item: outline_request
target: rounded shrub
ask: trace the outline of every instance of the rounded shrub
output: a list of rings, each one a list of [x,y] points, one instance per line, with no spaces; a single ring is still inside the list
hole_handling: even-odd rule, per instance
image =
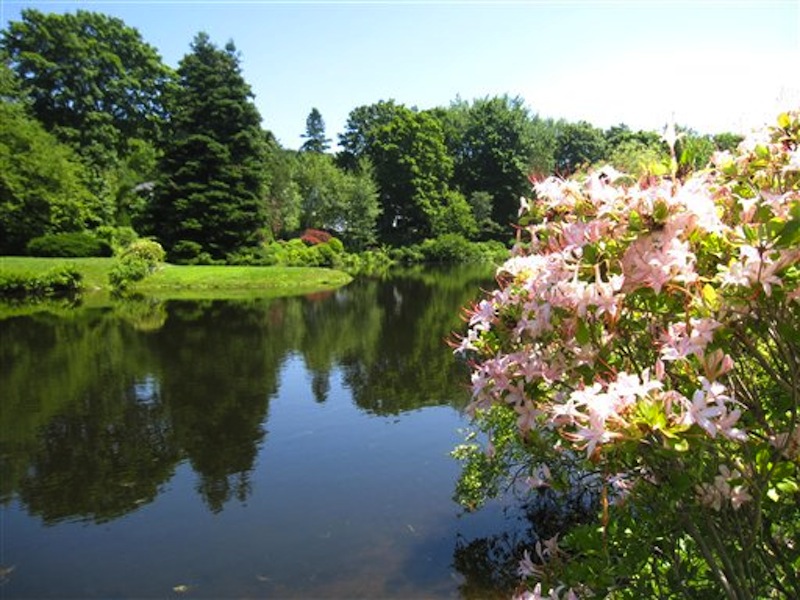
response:
[[[124,291],[133,283],[140,281],[156,270],[159,263],[164,261],[166,255],[164,250],[158,242],[150,239],[139,239],[128,246],[121,254],[119,259],[109,273],[109,282],[116,291]]]
[[[64,233],[47,234],[30,240],[27,245],[27,253],[32,256],[43,257],[107,257],[113,254],[111,245],[107,242],[88,232],[68,232]]]
[[[154,240],[150,239],[139,239],[128,245],[121,253],[121,258],[134,257],[143,260],[148,266],[151,273],[157,266],[157,265],[165,260],[166,254],[162,246]]]

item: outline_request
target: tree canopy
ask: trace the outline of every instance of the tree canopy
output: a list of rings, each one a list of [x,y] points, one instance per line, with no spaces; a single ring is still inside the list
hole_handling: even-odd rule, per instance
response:
[[[238,55],[232,41],[221,50],[211,42],[207,34],[199,33],[191,46],[191,52],[180,61],[178,87],[169,102],[171,117],[168,142],[165,147],[150,220],[154,232],[168,251],[177,254],[176,246],[193,249],[192,253],[205,252],[214,258],[222,258],[241,247],[257,243],[267,223],[264,199],[264,182],[265,141],[260,126],[260,116],[253,102],[250,88],[241,75]]]
[[[26,9],[0,35],[0,98],[5,122],[0,124],[5,246],[20,251],[31,237],[44,233],[102,226],[132,226],[140,233],[156,234],[173,257],[220,259],[263,240],[296,235],[302,225],[325,228],[343,236],[349,247],[362,248],[377,242],[403,245],[451,233],[475,239],[508,239],[508,226],[517,220],[520,197],[529,195],[531,179],[554,173],[564,176],[608,161],[636,177],[668,168],[670,159],[658,132],[635,132],[622,125],[603,131],[588,123],[539,118],[519,97],[493,96],[420,111],[387,99],[356,107],[350,113],[335,156],[328,154],[330,143],[319,108],[310,109],[300,152],[282,148],[271,134],[263,130],[249,84],[244,81],[233,41],[220,50],[201,32],[176,71],[163,64],[155,48],[144,41],[138,31],[117,18],[83,10],[62,14]],[[742,138],[732,133],[706,137],[684,128],[677,149],[681,175],[705,166],[714,150],[735,148]]]
[[[492,195],[491,220],[505,228],[516,219],[520,196],[526,194],[530,188],[529,177],[535,171],[548,172],[552,166],[552,135],[538,118],[531,115],[520,97],[501,96],[476,100],[471,105],[461,102],[452,104],[448,112],[457,115],[453,122],[453,132],[450,143],[455,163],[455,181],[458,188],[470,199],[481,193]]]
[[[163,95],[171,74],[154,48],[145,42],[137,30],[126,25],[122,20],[98,13],[81,10],[67,14],[43,13],[34,9],[23,9],[21,21],[11,22],[2,37],[2,45],[31,100],[34,115],[50,131],[56,130],[60,138],[86,146],[91,141],[122,149],[128,137],[152,139],[157,137],[164,114]]]

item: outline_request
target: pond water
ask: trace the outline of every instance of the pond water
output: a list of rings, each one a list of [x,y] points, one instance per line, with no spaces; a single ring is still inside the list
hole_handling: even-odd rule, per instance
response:
[[[468,372],[444,343],[451,332],[462,327],[458,312],[492,282],[486,271],[462,270],[395,275],[383,281],[359,280],[335,292],[307,297],[229,301],[142,301],[57,312],[39,312],[0,320],[0,491],[2,495],[0,530],[0,598],[368,598],[503,597],[510,590],[500,589],[486,565],[495,533],[516,525],[500,503],[466,515],[451,498],[460,467],[449,455],[467,423],[461,412],[467,401]]]

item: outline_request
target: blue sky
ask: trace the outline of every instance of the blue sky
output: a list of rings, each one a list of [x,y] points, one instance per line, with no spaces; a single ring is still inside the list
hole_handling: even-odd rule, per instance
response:
[[[779,110],[800,106],[800,0],[678,0],[446,1],[397,1],[141,0],[75,2],[0,0],[0,23],[18,19],[23,7],[62,13],[82,8],[117,16],[140,31],[145,41],[156,47],[167,64],[175,67],[197,32],[205,30],[219,47],[232,39],[242,55],[243,74],[252,87],[264,122],[286,148],[298,148],[309,111],[318,107],[325,121],[328,137],[336,139],[353,107],[389,99],[422,109],[447,105],[458,96],[465,100],[505,94],[522,96],[531,111],[545,117],[586,120],[602,128],[623,122],[634,128],[659,130],[673,115],[677,122],[704,133],[748,130],[772,120]]]

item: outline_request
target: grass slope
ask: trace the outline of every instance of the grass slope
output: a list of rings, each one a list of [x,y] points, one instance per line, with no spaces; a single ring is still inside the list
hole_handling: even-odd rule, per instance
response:
[[[352,277],[343,272],[329,269],[308,267],[180,266],[164,264],[157,272],[131,288],[130,292],[167,297],[224,297],[246,295],[260,295],[279,296],[312,293],[334,289],[350,282]],[[83,276],[85,291],[110,291],[108,274],[115,262],[114,258],[43,258],[0,256],[0,270],[15,273],[38,274],[64,264],[74,265]]]

